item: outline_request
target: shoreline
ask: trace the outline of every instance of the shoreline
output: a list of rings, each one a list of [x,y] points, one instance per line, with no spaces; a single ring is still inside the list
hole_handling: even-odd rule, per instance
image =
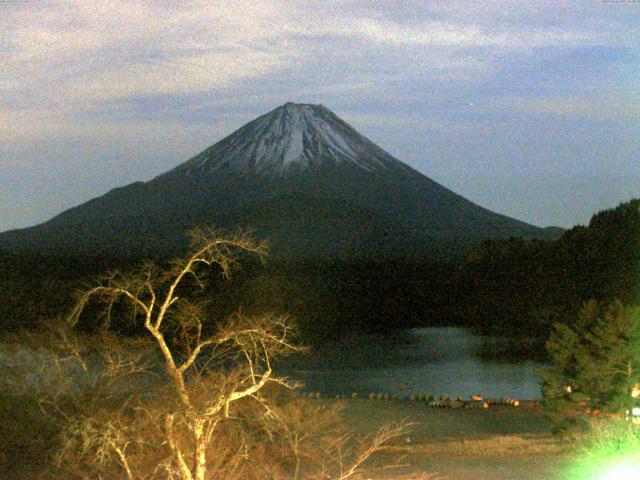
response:
[[[337,404],[342,406],[343,417],[349,428],[358,435],[370,435],[387,423],[411,422],[412,426],[408,434],[391,445],[387,452],[403,456],[408,466],[401,472],[379,478],[398,479],[426,478],[457,480],[473,478],[485,478],[495,480],[533,480],[562,478],[562,474],[572,461],[571,452],[565,444],[550,433],[550,426],[538,401],[523,401],[519,406],[495,405],[488,408],[431,408],[423,401],[398,400],[338,399],[316,399],[328,406]]]

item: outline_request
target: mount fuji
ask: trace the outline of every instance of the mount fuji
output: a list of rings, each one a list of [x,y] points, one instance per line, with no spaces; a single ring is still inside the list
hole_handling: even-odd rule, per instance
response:
[[[62,213],[43,224],[0,234],[0,249],[15,252],[66,253],[163,254],[178,251],[186,245],[185,231],[194,226],[206,223],[225,230],[241,227],[255,229],[255,237],[268,239],[275,254],[297,257],[327,255],[346,257],[378,255],[416,255],[455,251],[488,238],[515,236],[542,238],[551,236],[553,232],[487,210],[458,195],[398,160],[366,138],[322,105],[288,103],[252,121],[194,157],[148,182],[138,182],[122,187]]]

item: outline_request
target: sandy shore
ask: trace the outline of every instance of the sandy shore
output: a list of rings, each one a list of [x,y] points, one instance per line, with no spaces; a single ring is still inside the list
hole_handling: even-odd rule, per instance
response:
[[[504,480],[549,480],[562,478],[562,473],[571,462],[571,454],[549,433],[549,425],[543,415],[541,407],[536,402],[525,402],[518,407],[496,406],[486,409],[444,409],[428,407],[425,402],[394,400],[343,400],[345,417],[354,431],[365,434],[370,433],[388,422],[410,421],[413,425],[409,434],[395,443],[392,449],[394,453],[406,455],[406,461],[411,467],[384,474],[384,478],[471,480],[475,479]],[[319,400],[323,402],[335,402],[339,400]]]

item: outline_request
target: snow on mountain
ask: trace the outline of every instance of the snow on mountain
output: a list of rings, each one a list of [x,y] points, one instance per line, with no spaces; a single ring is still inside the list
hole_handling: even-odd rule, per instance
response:
[[[256,119],[171,171],[168,175],[181,174],[192,176],[208,176],[217,171],[223,171],[272,177],[283,177],[289,173],[330,164],[335,165],[348,165],[379,175],[390,169],[411,172],[410,168],[389,154],[362,135],[328,109],[321,105],[287,103]]]

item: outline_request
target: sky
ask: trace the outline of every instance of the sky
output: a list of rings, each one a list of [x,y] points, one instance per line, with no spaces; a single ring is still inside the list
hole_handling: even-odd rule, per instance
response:
[[[252,119],[288,101],[323,104],[391,154],[450,189],[487,208],[541,226],[586,224],[593,213],[640,195],[640,0],[438,1],[298,1],[294,0],[120,1],[0,0],[0,231],[31,226],[121,185],[148,180],[195,155]]]

